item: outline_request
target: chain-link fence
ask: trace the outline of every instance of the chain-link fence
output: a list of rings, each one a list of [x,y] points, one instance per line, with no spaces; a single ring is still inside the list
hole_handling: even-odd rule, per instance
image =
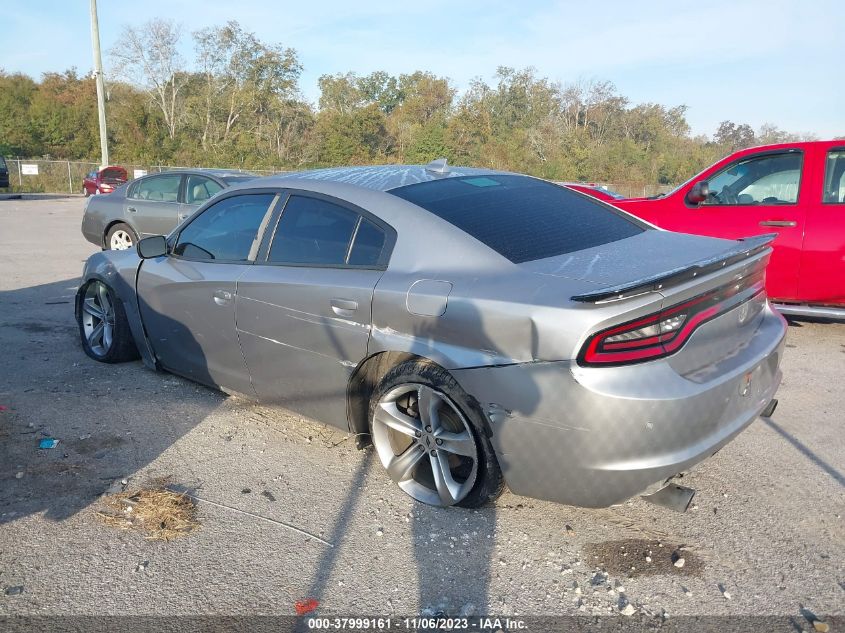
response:
[[[100,167],[98,163],[91,162],[17,158],[5,158],[9,174],[10,191],[26,193],[83,193],[83,180],[89,173],[98,171]],[[122,165],[126,170],[130,180],[146,174],[190,167],[155,165]],[[271,170],[244,170],[261,175],[269,175],[280,172]],[[239,171],[238,169],[224,168],[233,171]]]
[[[47,160],[43,159],[7,158],[6,162],[9,172],[10,190],[14,192],[33,193],[83,193],[83,180],[87,174],[99,170],[99,164],[92,162]],[[652,196],[670,191],[674,187],[667,185],[617,182],[619,183],[589,183],[620,194],[626,197],[643,197]],[[151,173],[193,167],[154,165],[122,165],[127,171],[129,179]],[[271,175],[282,171],[270,170],[244,170],[259,175]],[[226,167],[222,169],[239,170]]]

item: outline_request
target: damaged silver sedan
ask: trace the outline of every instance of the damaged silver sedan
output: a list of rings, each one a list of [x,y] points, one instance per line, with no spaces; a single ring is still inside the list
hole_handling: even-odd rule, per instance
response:
[[[83,346],[89,356],[108,363],[140,357],[147,366],[296,411],[355,434],[360,448],[372,444],[389,477],[412,498],[432,505],[475,507],[496,497],[506,485],[517,494],[588,507],[608,506],[660,487],[722,447],[759,415],[772,413],[786,323],[767,303],[763,282],[771,235],[731,241],[661,231],[595,199],[537,178],[488,170],[448,167],[442,161],[431,165],[326,169],[254,180],[221,192],[169,235],[142,239],[135,250],[97,253],[86,264],[75,307]]]

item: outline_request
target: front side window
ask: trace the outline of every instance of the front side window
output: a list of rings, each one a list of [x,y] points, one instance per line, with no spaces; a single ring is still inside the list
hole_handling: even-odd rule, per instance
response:
[[[825,167],[823,203],[845,203],[845,149],[839,149],[828,152]]]
[[[129,197],[144,200],[164,202],[178,202],[178,194],[182,176],[179,174],[171,174],[169,175],[158,175],[142,179],[136,183]]]
[[[253,248],[257,243],[259,228],[274,198],[274,194],[246,194],[226,198],[212,205],[187,225],[180,233],[173,251],[175,255],[190,259],[227,261],[232,262],[247,261]]]
[[[748,158],[732,164],[708,180],[710,195],[702,204],[711,205],[768,205],[793,204],[797,203],[802,167],[802,154],[794,153],[776,154]]]
[[[269,253],[268,261],[273,263],[296,264],[336,265],[346,265],[350,242],[359,219],[359,214],[351,210],[321,199],[298,196],[294,195],[290,197],[281,215]]]
[[[204,176],[192,175],[186,176],[185,201],[187,204],[200,205],[217,193],[223,189],[222,185]]]

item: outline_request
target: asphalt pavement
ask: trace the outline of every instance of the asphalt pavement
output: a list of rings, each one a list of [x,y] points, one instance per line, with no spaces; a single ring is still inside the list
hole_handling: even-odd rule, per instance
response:
[[[318,614],[614,615],[619,619],[629,603],[638,617],[671,618],[685,615],[790,616],[797,630],[811,630],[810,617],[843,616],[845,600],[845,324],[800,321],[789,328],[778,408],[772,420],[757,420],[734,441],[683,479],[698,491],[692,509],[683,515],[636,500],[604,510],[580,509],[504,494],[495,505],[478,510],[429,508],[414,502],[390,482],[371,450],[357,451],[349,436],[291,413],[222,394],[171,375],[149,371],[138,362],[110,366],[89,360],[80,347],[72,303],[83,261],[97,249],[80,235],[83,198],[25,198],[0,201],[0,611],[0,615],[103,614],[192,615],[294,614],[296,600],[315,599]],[[162,543],[104,525],[96,515],[104,491],[125,478],[130,488],[165,475],[197,497],[201,529],[182,539]],[[37,449],[42,436],[60,439],[55,449]]]

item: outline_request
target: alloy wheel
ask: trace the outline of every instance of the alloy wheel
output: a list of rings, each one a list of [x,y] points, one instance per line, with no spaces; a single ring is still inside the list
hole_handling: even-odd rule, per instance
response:
[[[471,428],[463,415],[447,395],[428,386],[414,383],[406,383],[391,389],[380,399],[375,408],[372,426],[372,439],[380,460],[391,478],[404,491],[418,501],[437,506],[451,506],[465,498],[474,486],[478,470],[478,450]]]
[[[133,248],[133,237],[125,230],[119,229],[111,235],[109,242],[110,248],[112,250],[125,250]]]
[[[114,307],[107,288],[102,282],[94,281],[87,286],[82,306],[82,321],[83,329],[88,345],[94,354],[98,356],[106,356],[110,350],[113,344],[115,317]]]

